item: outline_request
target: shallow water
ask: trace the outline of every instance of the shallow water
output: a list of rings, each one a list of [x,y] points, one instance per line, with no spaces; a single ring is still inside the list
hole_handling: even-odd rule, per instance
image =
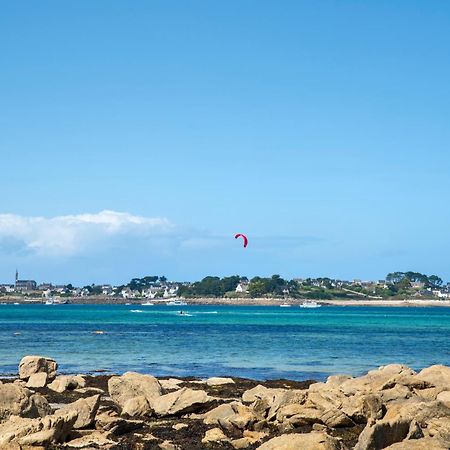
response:
[[[264,379],[283,378],[298,379],[323,379],[330,374],[343,373],[358,375],[378,366],[394,362],[402,363],[417,369],[434,364],[450,364],[450,308],[342,307],[325,306],[317,309],[241,306],[205,306],[77,305],[0,305],[0,374],[15,374],[20,357],[30,354],[43,354],[56,358],[62,372],[94,372],[99,370],[118,373],[133,370],[161,376],[210,376],[225,375]],[[179,316],[180,307],[187,314]],[[100,329],[106,334],[92,334]]]

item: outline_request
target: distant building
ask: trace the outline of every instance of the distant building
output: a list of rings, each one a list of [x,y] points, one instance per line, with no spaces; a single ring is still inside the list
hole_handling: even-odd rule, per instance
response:
[[[15,279],[15,284],[14,286],[16,291],[29,291],[36,290],[37,286],[37,285],[36,281],[32,280],[19,280],[19,274],[17,269],[16,268]]]
[[[0,292],[9,293],[14,292],[14,285],[8,284],[0,284]]]
[[[113,295],[114,293],[113,289],[111,285],[107,284],[108,285],[102,285],[101,287],[103,296],[104,295]]]
[[[31,291],[36,290],[37,286],[37,285],[36,281],[32,280],[16,280],[15,286],[15,290],[18,291]]]
[[[132,298],[136,297],[135,296],[133,292],[130,288],[126,287],[127,288],[122,289],[121,294],[124,299]]]
[[[248,283],[246,283],[242,282],[238,284],[235,290],[235,292],[239,293],[243,293],[248,291]]]
[[[433,294],[439,298],[444,299],[444,298],[446,299],[450,298],[450,293],[440,290],[432,290]]]

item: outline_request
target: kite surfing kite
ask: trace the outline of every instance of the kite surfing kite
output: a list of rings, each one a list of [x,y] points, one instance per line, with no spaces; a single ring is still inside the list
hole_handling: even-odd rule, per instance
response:
[[[235,239],[242,238],[243,240],[243,244],[244,248],[246,248],[248,244],[248,238],[243,234],[239,233],[235,235]]]

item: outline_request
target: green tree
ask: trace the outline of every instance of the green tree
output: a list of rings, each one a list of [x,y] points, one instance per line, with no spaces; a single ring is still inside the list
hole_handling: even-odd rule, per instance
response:
[[[432,275],[428,277],[428,283],[427,281],[428,287],[436,288],[440,287],[443,283],[443,280],[439,277],[435,275]]]
[[[394,273],[389,273],[386,277],[386,281],[389,283],[395,284],[398,283],[404,279],[405,275],[403,272],[392,272]]]
[[[251,281],[248,288],[248,292],[251,297],[260,297],[266,294],[267,292],[267,283],[262,279],[258,277],[254,277]]]

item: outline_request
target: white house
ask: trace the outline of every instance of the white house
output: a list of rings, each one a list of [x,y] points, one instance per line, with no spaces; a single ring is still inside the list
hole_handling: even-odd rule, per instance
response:
[[[132,292],[131,289],[127,288],[123,288],[125,289],[122,289],[121,294],[124,299],[133,298],[134,298],[135,294],[134,296],[133,290]]]
[[[0,287],[0,292],[3,292],[10,293],[14,292],[14,285],[6,284],[1,284]]]
[[[109,285],[103,285],[101,286],[102,290],[102,294],[105,295],[111,295],[113,294],[113,290],[112,286],[108,284]]]
[[[243,293],[248,291],[248,283],[246,283],[242,282],[238,284],[235,290],[235,292],[239,293]]]
[[[435,290],[434,289],[433,294],[439,298],[443,299],[447,299],[450,298],[450,292],[446,292],[439,290]]]

